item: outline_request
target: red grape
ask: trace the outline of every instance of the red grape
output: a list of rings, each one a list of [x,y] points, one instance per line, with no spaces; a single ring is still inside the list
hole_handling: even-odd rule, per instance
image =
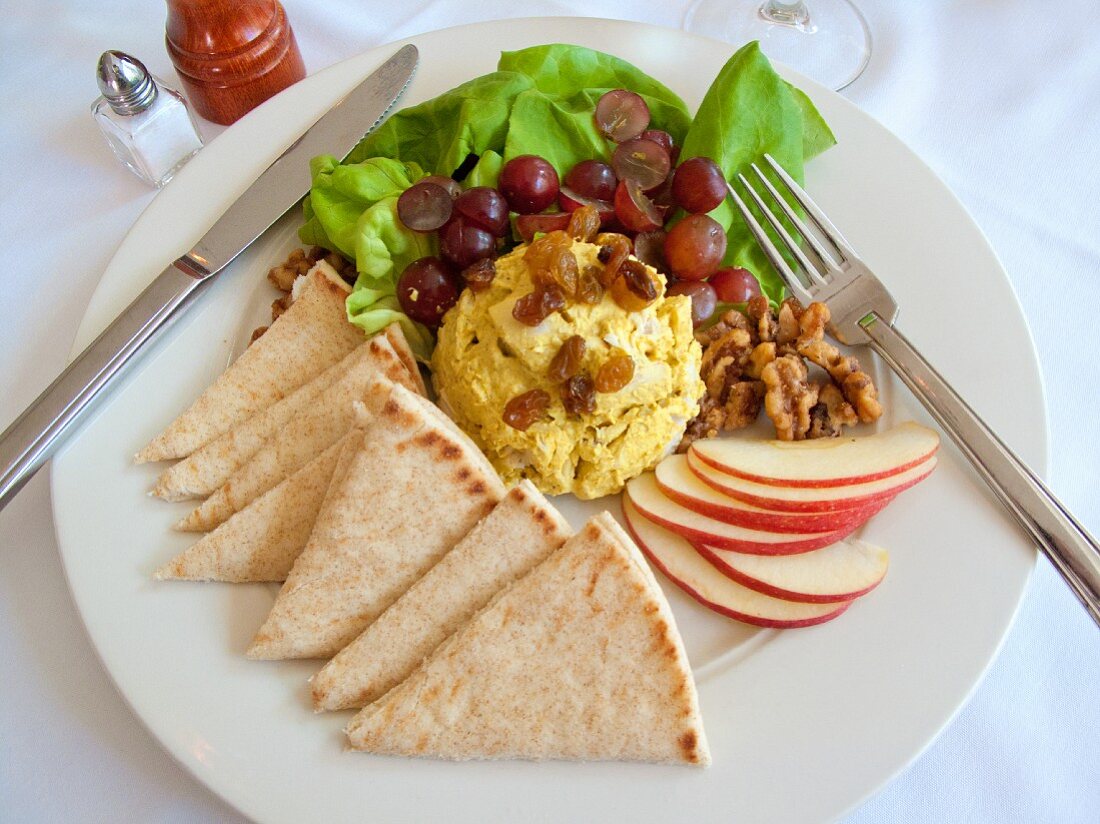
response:
[[[591,206],[599,213],[601,222],[605,222],[614,217],[614,204],[608,200],[591,198],[579,194],[565,185],[559,192],[558,203],[562,210],[566,212],[572,212],[584,206]]]
[[[556,199],[559,189],[559,179],[556,171],[551,164],[544,159],[535,155],[522,155],[513,158],[503,165],[499,178],[499,187],[512,210],[522,214],[533,214],[543,211]]]
[[[457,198],[462,191],[461,185],[453,178],[436,175],[430,175],[417,182],[426,183],[434,183],[444,188],[451,195],[452,199]]]
[[[621,143],[613,152],[612,165],[619,179],[624,180],[629,179],[637,181],[644,191],[660,185],[665,179],[670,169],[669,155],[660,145],[652,141],[639,138]]]
[[[758,282],[751,272],[743,268],[737,267],[729,267],[718,270],[708,280],[717,294],[718,299],[725,303],[744,303],[753,297],[761,294],[761,289]]]
[[[637,259],[661,272],[667,272],[667,264],[664,258],[663,250],[666,234],[663,229],[657,229],[640,233],[634,238],[634,254]]]
[[[478,260],[492,256],[496,247],[496,241],[493,235],[461,216],[454,216],[439,233],[440,251],[443,258],[460,269],[464,269]]]
[[[604,136],[615,142],[621,142],[638,136],[646,129],[650,120],[650,112],[645,100],[635,93],[624,89],[617,89],[605,93],[597,103],[594,116],[597,127]]]
[[[667,131],[652,129],[647,129],[641,133],[640,137],[654,142],[661,146],[667,152],[671,154],[674,144],[672,136]]]
[[[663,222],[661,213],[642,191],[638,183],[632,180],[619,181],[614,200],[615,215],[627,230],[638,232],[644,232],[660,228]]]
[[[410,263],[401,274],[397,284],[397,295],[402,310],[413,320],[434,328],[439,325],[444,314],[457,302],[460,290],[458,280],[448,265],[437,257],[424,257]]]
[[[557,230],[564,230],[569,226],[570,212],[561,212],[550,214],[541,214],[519,215],[516,220],[516,229],[525,242],[532,242],[536,233],[547,233]]]
[[[673,275],[684,280],[702,280],[716,272],[726,251],[727,241],[725,232],[718,222],[704,214],[692,214],[684,218],[669,231],[664,246],[665,256]]]
[[[666,295],[685,295],[691,298],[691,311],[693,327],[697,327],[706,322],[714,313],[717,303],[716,291],[709,283],[701,281],[678,281],[667,288]]]
[[[509,229],[508,214],[508,205],[504,198],[497,190],[487,187],[475,187],[464,192],[454,201],[454,209],[470,223],[498,237],[505,235]]]
[[[613,197],[618,180],[613,169],[607,164],[597,160],[585,160],[576,164],[566,175],[563,184],[584,197],[610,201]]]
[[[397,207],[398,215],[402,223],[411,230],[419,232],[435,231],[444,225],[451,217],[453,206],[452,200],[447,190],[435,183],[421,181],[405,190],[398,198]]]
[[[672,184],[672,195],[676,203],[690,213],[706,213],[718,207],[725,199],[727,192],[726,181],[720,168],[713,160],[703,157],[693,157],[683,162],[677,167]]]

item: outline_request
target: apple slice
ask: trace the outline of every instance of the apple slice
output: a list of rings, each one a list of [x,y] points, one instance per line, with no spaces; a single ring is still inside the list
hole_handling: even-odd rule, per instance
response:
[[[784,533],[746,528],[716,520],[689,509],[671,500],[662,493],[652,473],[646,473],[631,480],[627,485],[625,493],[635,508],[649,520],[674,532],[692,543],[703,543],[720,548],[755,554],[778,555],[811,551],[835,542],[850,533],[855,527],[825,532],[807,533]]]
[[[885,506],[893,498],[885,497],[856,508],[824,512],[779,512],[752,505],[724,495],[702,481],[689,469],[687,455],[672,455],[660,462],[655,469],[656,482],[664,494],[673,501],[700,514],[728,523],[753,529],[784,533],[804,533],[834,531],[860,525]]]
[[[720,572],[682,538],[642,516],[628,496],[623,496],[622,503],[624,516],[629,530],[642,550],[656,567],[690,596],[703,605],[730,618],[761,627],[790,628],[809,626],[831,620],[845,611],[852,602],[820,604],[803,603],[775,598],[740,584]]]
[[[789,487],[836,487],[869,482],[899,474],[923,462],[935,453],[940,442],[936,431],[912,422],[905,422],[886,431],[865,437],[849,436],[791,442],[774,440],[768,441],[734,438],[698,440],[690,447],[698,458],[715,469],[756,483]]]
[[[784,487],[758,483],[733,476],[716,469],[702,461],[692,450],[688,452],[688,466],[695,475],[706,484],[721,493],[754,506],[785,512],[833,512],[871,505],[890,498],[927,477],[935,467],[937,460],[935,455],[901,473],[865,483],[844,486],[812,488],[800,487]]]
[[[780,599],[811,603],[830,603],[848,601],[867,593],[881,582],[888,569],[888,554],[886,550],[859,540],[849,538],[814,551],[786,556],[763,556],[718,549],[696,544],[695,549],[721,572],[744,586]]]

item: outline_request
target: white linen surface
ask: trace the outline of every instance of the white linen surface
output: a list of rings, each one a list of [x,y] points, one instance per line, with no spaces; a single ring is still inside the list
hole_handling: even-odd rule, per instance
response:
[[[876,49],[867,73],[844,93],[912,146],[958,195],[988,235],[1012,278],[1034,336],[1047,389],[1053,487],[1095,534],[1100,534],[1100,437],[1097,428],[1100,268],[1100,43],[1095,27],[1096,0],[896,3],[858,0],[872,27]],[[8,3],[0,17],[0,220],[4,267],[0,284],[0,429],[12,420],[62,367],[81,313],[116,246],[153,195],[109,155],[89,115],[95,60],[107,47],[130,51],[163,76],[174,76],[163,46],[164,4],[130,0]],[[237,821],[241,817],[177,766],[136,720],[98,662],[68,594],[53,535],[46,473],[41,473],[0,516],[0,821]],[[916,763],[846,819],[851,822],[1095,822],[1100,807],[1100,635],[1046,562],[1042,560],[1000,656],[957,719]],[[523,0],[497,4],[454,0],[410,0],[404,3],[284,0],[310,73],[376,45],[420,32],[491,18],[563,14],[631,19],[679,28],[689,3]],[[934,242],[929,242],[929,267],[937,264]],[[205,122],[208,139],[220,129]]]

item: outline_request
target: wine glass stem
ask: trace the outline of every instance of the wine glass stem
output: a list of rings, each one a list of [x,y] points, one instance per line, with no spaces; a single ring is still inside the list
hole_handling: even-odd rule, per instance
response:
[[[810,13],[806,3],[801,0],[794,2],[781,2],[781,0],[766,0],[759,10],[760,16],[770,23],[804,30],[810,28]]]

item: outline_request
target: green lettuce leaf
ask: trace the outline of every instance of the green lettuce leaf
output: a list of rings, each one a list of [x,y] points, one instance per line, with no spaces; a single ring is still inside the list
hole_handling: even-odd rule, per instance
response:
[[[496,187],[501,169],[503,165],[503,156],[492,150],[486,150],[480,156],[477,162],[464,181],[466,188],[481,187]]]
[[[352,292],[347,299],[347,309],[349,321],[363,329],[368,336],[378,332],[393,322],[398,322],[413,352],[420,361],[429,362],[434,343],[433,337],[427,328],[413,321],[401,310],[396,293],[395,283],[389,280],[378,281],[361,275],[357,281]]]
[[[780,78],[760,50],[758,43],[753,42],[738,50],[724,66],[706,94],[682,145],[681,157],[706,156],[717,162],[728,179],[735,180],[738,173],[747,173],[754,162],[765,169],[764,154],[769,153],[801,183],[803,179],[803,162],[835,144],[835,138],[807,96]],[[710,214],[727,229],[728,246],[724,263],[750,269],[760,282],[763,290],[772,300],[782,300],[783,284],[755,242],[728,200]]]

